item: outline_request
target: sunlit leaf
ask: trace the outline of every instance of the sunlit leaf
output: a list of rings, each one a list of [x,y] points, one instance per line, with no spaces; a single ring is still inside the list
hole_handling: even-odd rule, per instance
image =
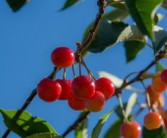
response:
[[[135,93],[134,93],[129,97],[128,102],[126,106],[125,115],[127,118],[129,116],[132,110],[132,108],[136,105],[137,101],[137,96],[139,96]]]
[[[153,15],[156,9],[160,6],[161,2],[161,0],[146,0],[148,1],[144,0],[125,0],[126,3],[130,13],[132,17],[143,34],[147,35],[153,40],[154,40],[153,25],[154,24],[153,22],[153,18],[154,16]]]
[[[51,133],[56,133],[56,131],[52,128],[50,124],[40,118],[36,117],[34,117],[29,113],[24,111],[18,118],[16,121],[13,118],[18,111],[19,110],[6,110],[0,109],[0,113],[2,114],[4,121],[5,125],[11,130],[17,134],[22,137],[24,137],[38,133],[50,132]]]

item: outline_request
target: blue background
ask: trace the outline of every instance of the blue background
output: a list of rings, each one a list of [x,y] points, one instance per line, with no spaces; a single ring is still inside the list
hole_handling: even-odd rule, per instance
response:
[[[76,50],[76,42],[81,41],[83,36],[84,31],[87,27],[95,18],[98,9],[96,4],[96,0],[92,0],[90,1],[86,0],[78,3],[74,6],[61,12],[59,11],[63,5],[65,1],[55,0],[56,1],[36,0],[37,1],[32,1],[22,8],[19,12],[13,13],[5,1],[0,1],[0,95],[0,107],[4,109],[19,109],[31,92],[32,90],[42,78],[50,74],[53,69],[53,66],[50,60],[50,55],[54,48],[61,46],[66,46]],[[88,66],[95,76],[98,77],[97,71],[106,71],[119,77],[124,78],[129,73],[143,69],[154,57],[152,49],[146,46],[137,57],[134,61],[127,64],[125,57],[125,51],[121,42],[99,54],[89,54],[85,59]],[[71,123],[72,124],[79,114],[79,112],[70,109],[65,101],[58,101],[51,103],[47,103],[42,101],[36,96],[33,101],[27,109],[32,115],[40,117],[49,122],[56,130],[61,135]],[[118,104],[117,100],[114,97],[107,102],[105,107],[101,112],[93,113],[89,116],[89,134],[91,134],[92,129],[96,124],[100,116],[109,111]],[[117,118],[117,116],[113,113],[104,128],[100,136],[103,137],[104,133]],[[0,134],[3,134],[6,129],[5,124],[4,126],[2,116],[0,116]],[[131,92],[127,92],[122,95],[124,101],[126,101]],[[72,78],[71,69],[68,69],[67,78]],[[9,138],[17,138],[18,136],[10,132]],[[159,23],[159,25],[167,29],[165,25],[165,20]],[[142,118],[136,117],[137,121],[142,125]],[[134,84],[133,86],[143,89],[140,84]],[[73,137],[73,131],[66,137],[69,138]],[[58,78],[62,78],[62,72],[59,72]],[[126,22],[132,23],[132,21],[129,17]],[[162,8],[159,12],[166,12]],[[155,71],[155,68],[151,68],[151,72]],[[143,97],[139,100],[145,102]],[[165,60],[161,61],[166,65]]]

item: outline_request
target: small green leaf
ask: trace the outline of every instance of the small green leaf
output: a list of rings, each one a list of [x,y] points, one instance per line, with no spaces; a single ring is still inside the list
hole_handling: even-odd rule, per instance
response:
[[[136,105],[137,101],[137,96],[139,96],[135,93],[133,93],[128,100],[128,102],[126,106],[125,115],[127,118],[129,116],[131,112],[133,107]]]
[[[19,117],[17,120],[13,119],[13,118],[18,111],[19,110],[6,110],[0,109],[0,113],[2,114],[4,121],[5,125],[11,130],[17,134],[22,137],[24,137],[38,133],[50,132],[51,133],[56,133],[54,129],[45,121],[40,118],[36,117],[33,117],[30,113],[26,112],[23,112]]]
[[[105,114],[101,117],[93,130],[91,137],[92,138],[98,138],[101,131],[105,123],[111,114],[115,109],[115,108],[109,112]]]
[[[167,32],[162,28],[158,26],[154,26],[155,37],[155,41],[153,42],[154,54],[155,54],[160,50],[167,40]]]
[[[91,44],[89,45],[88,50],[89,51],[95,53],[99,53],[103,51],[108,47],[115,43],[116,42],[118,37],[122,31],[123,31],[126,26],[127,28],[127,25],[122,22],[112,22],[105,20],[103,21],[102,21],[97,32],[95,36],[95,38]]]
[[[37,134],[36,134],[26,137],[27,138],[64,138],[60,136],[55,133],[39,133]]]
[[[120,120],[116,120],[107,131],[105,134],[104,138],[120,138],[120,127],[123,122],[123,121],[119,119]]]
[[[145,44],[145,42],[133,40],[131,41],[125,41],[124,44],[125,49],[126,53],[126,61],[129,62],[135,59],[139,52],[144,48]]]
[[[88,132],[87,134],[88,129],[87,131],[88,123],[88,118],[86,118],[79,126],[75,128],[75,138],[88,138]],[[81,112],[82,113],[78,116],[81,117],[86,113],[84,112],[86,112],[88,111],[85,111]]]
[[[165,68],[159,61],[156,65],[156,72],[163,71]]]
[[[126,3],[130,13],[132,17],[143,34],[147,35],[153,40],[154,40],[153,25],[154,24],[153,22],[153,18],[154,16],[153,15],[158,6],[160,6],[162,0],[146,0],[148,1],[144,0],[125,0]]]
[[[28,0],[6,0],[11,9],[15,12],[17,11],[28,2],[30,1]]]
[[[167,138],[167,135],[164,128],[161,126],[160,128],[152,130],[149,130],[144,127],[143,128],[142,134],[143,138]]]
[[[81,0],[66,0],[65,4],[64,5],[61,10],[64,10],[70,7],[80,1]]]

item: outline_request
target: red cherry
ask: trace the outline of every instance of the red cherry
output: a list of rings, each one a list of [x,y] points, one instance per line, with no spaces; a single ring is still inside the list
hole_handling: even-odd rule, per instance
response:
[[[62,88],[62,90],[61,94],[59,98],[59,100],[66,100],[70,98],[72,94],[71,87],[72,80],[71,80],[57,79],[56,82],[60,83],[60,84]]]
[[[86,108],[90,111],[94,112],[98,112],[102,110],[104,108],[105,102],[105,98],[103,94],[101,92],[97,91],[96,91],[94,95],[89,99],[86,101]]]
[[[155,112],[150,112],[146,114],[144,118],[144,126],[149,130],[151,130],[159,128],[162,124],[162,118],[160,114],[161,113]]]
[[[139,138],[141,134],[141,128],[139,124],[137,122],[133,121],[131,122],[126,122],[121,125],[120,130],[121,134],[123,137],[124,138]]]
[[[75,78],[72,83],[72,92],[74,96],[80,99],[88,99],[94,95],[95,91],[95,85],[92,79],[88,76],[79,76]]]
[[[151,86],[153,90],[159,93],[160,93],[164,92],[167,88],[166,84],[162,81],[161,76],[161,72],[157,72],[154,77],[153,77]]]
[[[70,66],[74,63],[75,59],[75,57],[74,53],[70,48],[64,47],[59,47],[57,48],[53,51],[51,55],[51,59],[54,65],[60,68],[66,68]]]
[[[43,100],[47,102],[52,102],[59,98],[61,93],[62,87],[61,89],[61,85],[57,82],[47,78],[44,78],[44,79],[40,81],[37,87],[37,93],[39,97]]]
[[[161,79],[166,85],[167,83],[167,69],[166,69],[162,71],[161,74]]]
[[[86,108],[85,105],[85,100],[82,100],[77,98],[72,95],[68,100],[68,105],[74,110],[84,110]]]
[[[103,77],[101,78],[97,80],[96,80],[95,84],[96,88],[96,90],[102,92],[104,95],[106,100],[107,100],[114,94],[115,90],[115,88],[111,80],[107,78]]]

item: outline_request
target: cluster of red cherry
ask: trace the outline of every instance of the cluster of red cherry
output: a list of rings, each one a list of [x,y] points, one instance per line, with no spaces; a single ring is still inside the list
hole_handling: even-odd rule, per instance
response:
[[[37,93],[39,97],[43,100],[47,102],[52,102],[58,99],[59,100],[67,100],[70,107],[75,110],[82,110],[86,109],[93,112],[97,112],[103,109],[105,105],[105,101],[112,97],[113,93],[114,95],[115,88],[111,80],[107,78],[103,77],[96,80],[93,80],[91,76],[87,75],[79,75],[72,80],[60,79],[53,80],[48,78],[44,78],[44,79],[40,81],[37,87]],[[75,60],[75,54],[70,48],[64,47],[58,47],[53,51],[51,55],[51,59],[54,65],[59,68],[66,68],[74,64]]]
[[[159,128],[163,123],[165,126],[167,130],[167,110],[164,110],[163,108],[164,104],[164,100],[163,93],[167,88],[167,69],[162,70],[164,71],[158,72],[152,77],[152,79],[151,83],[146,89],[146,93],[147,93],[149,98],[150,108],[157,108],[156,111],[151,111],[147,113],[144,117],[144,126],[149,130],[153,130]],[[122,124],[120,129],[121,133],[121,135],[125,138],[136,138],[140,137],[141,133],[141,128],[139,124],[135,121],[129,122],[126,121],[126,122]]]

